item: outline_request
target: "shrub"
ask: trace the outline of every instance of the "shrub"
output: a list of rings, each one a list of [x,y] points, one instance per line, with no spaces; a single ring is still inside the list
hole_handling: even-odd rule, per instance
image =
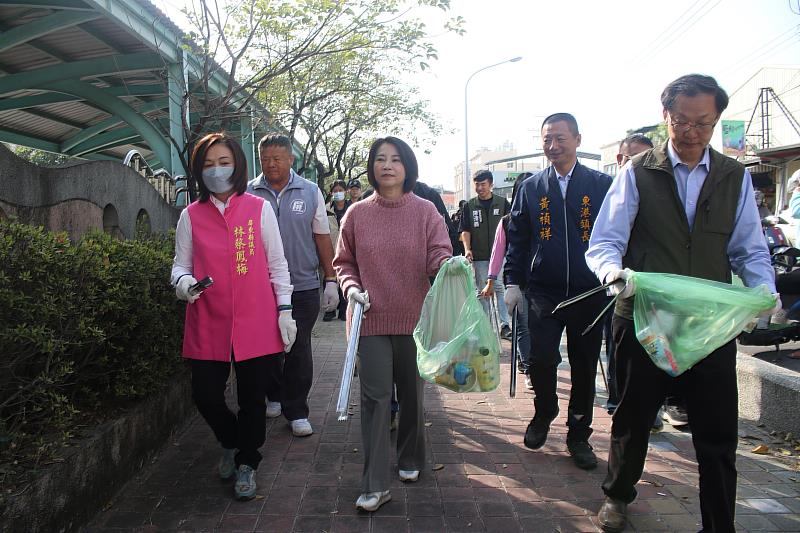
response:
[[[0,459],[5,460],[24,449],[29,456],[48,451],[45,443],[56,444],[70,433],[77,414],[100,415],[159,389],[182,367],[180,356],[183,322],[183,306],[177,301],[168,282],[174,249],[172,236],[150,236],[122,242],[102,233],[90,233],[73,246],[65,234],[55,234],[13,221],[0,221]]]

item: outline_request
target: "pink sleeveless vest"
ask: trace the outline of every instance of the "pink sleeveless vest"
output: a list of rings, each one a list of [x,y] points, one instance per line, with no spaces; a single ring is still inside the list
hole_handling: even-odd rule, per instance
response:
[[[230,361],[232,349],[235,360],[240,361],[284,351],[278,326],[276,300],[269,276],[269,270],[261,235],[261,213],[264,200],[246,193],[232,196],[223,216],[210,200],[202,203],[195,202],[187,207],[192,229],[193,275],[198,280],[210,275],[214,282],[194,304],[187,304],[183,348],[183,357],[203,360]]]

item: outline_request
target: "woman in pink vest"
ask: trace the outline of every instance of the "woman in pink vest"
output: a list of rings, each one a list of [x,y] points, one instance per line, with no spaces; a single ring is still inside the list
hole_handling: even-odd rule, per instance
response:
[[[373,512],[390,499],[390,403],[394,381],[400,406],[400,414],[397,438],[398,475],[401,481],[416,482],[425,463],[423,393],[424,383],[418,373],[415,344],[412,334],[420,315],[423,302],[430,287],[429,277],[435,276],[441,265],[453,254],[445,222],[432,203],[411,193],[418,176],[418,166],[413,151],[405,142],[392,136],[375,140],[370,150],[367,169],[369,182],[376,193],[351,206],[343,217],[334,264],[343,292],[351,302],[364,304],[364,318],[361,324],[358,359],[361,394],[361,422],[363,449],[365,455],[361,494],[356,502],[356,508]],[[348,329],[352,316],[352,304],[348,309]]]
[[[271,366],[280,364],[280,354],[294,343],[296,327],[291,315],[292,287],[275,214],[267,201],[245,193],[248,175],[245,156],[237,141],[223,133],[212,133],[200,139],[191,156],[190,169],[198,184],[200,198],[182,211],[176,230],[176,250],[171,279],[179,299],[187,301],[183,354],[191,364],[193,397],[198,409],[223,447],[218,474],[224,479],[236,477],[234,492],[238,499],[252,499],[256,493],[255,472],[261,459],[259,449],[264,442],[266,429],[265,394],[267,376],[272,375]],[[226,405],[225,392],[232,362],[235,370],[239,411],[233,414]],[[214,283],[203,290],[195,286],[198,279],[210,277]]]

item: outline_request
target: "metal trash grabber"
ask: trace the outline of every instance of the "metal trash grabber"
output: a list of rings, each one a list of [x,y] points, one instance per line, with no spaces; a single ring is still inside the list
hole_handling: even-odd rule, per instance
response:
[[[517,369],[516,371],[518,355],[517,351],[518,347],[517,334],[518,310],[518,306],[515,306],[512,314],[511,335],[511,361],[510,384],[510,388],[509,393],[511,398],[515,398],[516,393],[517,375]]]
[[[622,282],[622,280],[615,280],[603,284],[570,299],[564,301],[558,304],[553,311],[553,313],[566,307],[583,300],[601,291],[605,290],[613,284]],[[597,324],[615,304],[621,292],[616,294],[590,325],[580,334],[585,335],[594,328]],[[607,393],[609,390],[607,376],[602,358],[598,357],[601,373]]]
[[[363,304],[356,301],[354,305],[350,331],[350,337],[348,341],[347,349],[343,366],[343,370],[336,410],[338,415],[338,421],[347,421],[349,404],[350,392],[355,365],[355,359],[359,341],[360,327],[363,316]]]
[[[501,328],[497,304],[497,298],[496,293],[492,292],[492,294],[489,300],[489,305],[490,323],[494,332],[497,336],[498,344],[502,343],[501,342]]]

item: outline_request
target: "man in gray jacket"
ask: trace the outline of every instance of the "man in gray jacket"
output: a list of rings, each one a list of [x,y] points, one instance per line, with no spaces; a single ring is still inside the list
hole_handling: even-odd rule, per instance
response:
[[[325,282],[322,306],[325,311],[335,310],[339,301],[336,278],[331,264],[334,254],[323,196],[318,186],[295,173],[292,167],[294,160],[290,138],[283,135],[266,135],[259,143],[259,153],[262,173],[248,183],[248,192],[269,201],[277,217],[285,253],[294,290],[292,296],[292,314],[297,324],[297,336],[294,346],[285,356],[282,375],[270,376],[267,387],[267,416],[276,417],[282,413],[290,423],[294,436],[308,436],[314,432],[308,419],[309,409],[307,400],[313,377],[313,363],[311,349],[311,333],[320,310],[318,268],[323,268]]]

